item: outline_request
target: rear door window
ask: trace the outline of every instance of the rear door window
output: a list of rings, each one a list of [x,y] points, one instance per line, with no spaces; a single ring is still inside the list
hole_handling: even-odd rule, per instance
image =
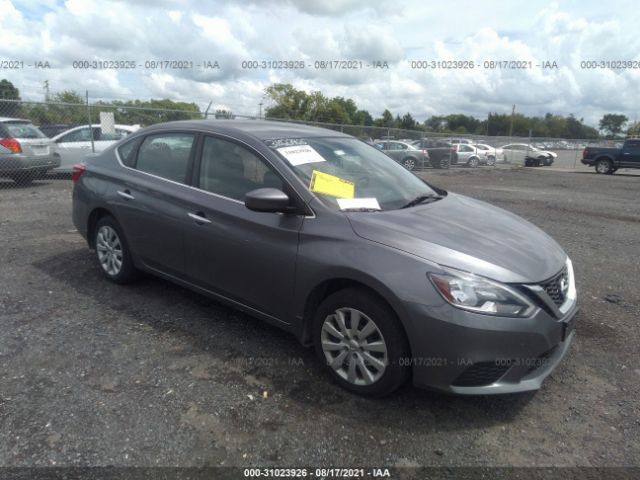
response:
[[[189,160],[194,143],[195,135],[186,133],[165,133],[146,136],[139,148],[135,166],[137,170],[180,183],[185,183]]]

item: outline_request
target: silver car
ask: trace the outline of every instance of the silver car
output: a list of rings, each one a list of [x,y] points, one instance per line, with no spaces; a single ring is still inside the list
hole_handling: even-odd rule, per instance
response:
[[[101,125],[84,125],[75,127],[62,132],[51,138],[55,145],[55,149],[60,157],[60,166],[55,169],[56,172],[65,173],[70,173],[74,164],[81,162],[86,154],[95,152],[99,153],[109,146],[140,128],[138,125],[122,125],[116,124],[112,132],[108,133],[102,131]]]
[[[60,158],[54,151],[52,141],[28,120],[12,118],[0,117],[0,177],[11,178],[17,183],[25,185],[31,183],[35,178],[40,177],[60,165]]]

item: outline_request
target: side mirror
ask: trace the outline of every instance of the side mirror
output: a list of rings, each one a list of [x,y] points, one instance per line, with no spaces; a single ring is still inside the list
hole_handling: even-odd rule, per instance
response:
[[[261,212],[284,212],[288,210],[290,205],[290,200],[287,194],[280,190],[275,188],[261,188],[248,192],[245,196],[245,206],[251,210]]]

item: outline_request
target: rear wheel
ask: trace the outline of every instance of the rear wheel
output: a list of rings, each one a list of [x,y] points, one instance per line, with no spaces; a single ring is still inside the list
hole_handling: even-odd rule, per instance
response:
[[[475,168],[478,167],[479,163],[479,161],[478,157],[473,156],[471,157],[470,157],[468,161],[467,166],[471,168]]]
[[[26,186],[30,185],[33,181],[35,179],[36,175],[34,171],[23,171],[25,172],[20,172],[12,175],[11,177],[13,181],[17,184],[22,186]]]
[[[487,157],[487,165],[490,166],[495,166],[496,162],[496,157],[491,155]]]
[[[412,171],[415,169],[416,165],[416,161],[413,157],[408,157],[402,160],[402,164],[407,170]]]
[[[441,158],[436,167],[437,168],[444,169],[448,169],[450,168],[451,160],[450,156],[446,156],[442,158]]]
[[[391,393],[407,380],[409,374],[408,363],[409,347],[403,328],[394,312],[377,296],[363,289],[357,288],[350,288],[336,292],[325,299],[316,310],[313,321],[313,339],[316,353],[333,379],[344,388],[357,394],[369,396],[379,396]]]
[[[94,233],[94,242],[97,260],[103,274],[110,280],[119,284],[126,284],[136,279],[139,274],[138,270],[134,267],[129,248],[121,228],[117,221],[112,216],[104,216],[97,222]]]
[[[600,159],[596,162],[595,167],[595,169],[597,173],[602,174],[609,174],[613,173],[613,165],[610,159]]]

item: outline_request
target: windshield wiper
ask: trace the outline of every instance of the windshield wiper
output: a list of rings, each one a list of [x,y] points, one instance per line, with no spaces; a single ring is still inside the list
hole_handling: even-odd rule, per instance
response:
[[[347,208],[341,209],[341,211],[346,212],[379,212],[383,210],[375,208],[356,207],[354,208]]]
[[[443,198],[443,196],[432,194],[428,194],[426,195],[422,195],[418,196],[404,205],[399,208],[409,208],[428,201],[431,202],[439,200]]]

